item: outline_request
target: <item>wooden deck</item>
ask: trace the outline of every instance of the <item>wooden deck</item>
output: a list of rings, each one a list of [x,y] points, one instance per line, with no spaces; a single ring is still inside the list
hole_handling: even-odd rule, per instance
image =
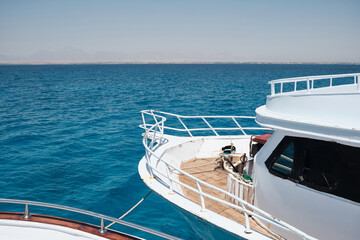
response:
[[[226,190],[227,176],[227,172],[217,167],[216,163],[213,161],[217,158],[209,158],[207,159],[197,159],[186,162],[181,165],[181,169],[197,178],[206,182],[221,189]],[[245,226],[245,217],[243,213],[239,211],[227,206],[210,199],[204,197],[206,209],[210,210],[220,215],[237,222]],[[256,231],[275,239],[282,239],[257,223],[257,221],[250,217],[250,226],[253,231]],[[197,204],[201,205],[200,195],[186,188],[182,187],[182,190],[185,196]],[[202,186],[202,191],[208,194],[216,197],[220,199],[225,200],[225,194],[219,192],[214,190],[207,187]],[[183,183],[196,189],[197,189],[196,182],[188,177],[182,174],[179,175],[179,180]]]

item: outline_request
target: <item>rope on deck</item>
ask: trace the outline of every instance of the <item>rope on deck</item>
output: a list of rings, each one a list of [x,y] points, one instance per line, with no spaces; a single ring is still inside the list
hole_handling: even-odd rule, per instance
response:
[[[185,167],[181,168],[182,170],[196,168],[209,165],[216,163],[214,164],[218,164],[220,160],[220,158],[218,158],[208,163],[198,165],[194,166]]]
[[[127,215],[132,211],[141,203],[149,196],[152,191],[152,190],[149,192],[137,203],[125,213],[121,216],[118,218],[121,219],[123,218]],[[108,228],[115,224],[115,222],[110,223],[108,226],[104,227],[107,228]]]

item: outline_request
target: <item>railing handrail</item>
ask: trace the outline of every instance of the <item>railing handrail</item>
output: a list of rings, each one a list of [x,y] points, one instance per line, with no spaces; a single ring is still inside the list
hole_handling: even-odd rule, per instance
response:
[[[329,82],[329,86],[318,87],[321,88],[329,88],[336,87],[332,84],[332,80],[338,78],[346,78],[353,77],[355,82],[351,83],[345,83],[339,85],[358,85],[357,86],[356,91],[360,91],[360,73],[351,73],[349,74],[340,74],[326,75],[310,76],[287,78],[272,80],[268,82],[271,86],[271,96],[284,94],[295,93],[301,91],[309,93],[311,93],[311,90],[314,89],[314,81],[324,80],[328,80]],[[294,83],[294,90],[290,91],[283,92],[283,84],[285,83]],[[305,89],[297,90],[296,86],[298,82],[305,82],[306,80],[306,87]],[[280,84],[280,90],[279,92],[275,92],[275,84]]]
[[[173,188],[172,183],[174,182],[200,195],[202,207],[204,209],[206,209],[204,202],[203,197],[206,197],[213,200],[238,210],[244,212],[246,223],[246,229],[248,230],[249,226],[248,213],[271,224],[275,225],[279,227],[295,233],[299,235],[305,239],[315,239],[296,228],[272,216],[264,211],[245,201],[230,193],[205,182],[178,168],[169,163],[160,156],[160,157],[155,154],[154,150],[154,142],[161,145],[163,137],[163,132],[157,130],[154,128],[159,128],[160,123],[163,126],[166,119],[165,117],[159,122],[158,122],[147,129],[143,137],[143,144],[145,148],[146,152],[145,157],[148,165],[150,169],[150,174],[152,178],[155,171],[164,177],[169,181],[169,190],[173,193]],[[199,189],[197,190],[170,177],[169,170],[171,168],[195,181]],[[208,194],[204,193],[201,189],[201,185],[205,186],[224,194],[237,201],[242,205],[241,207],[234,204],[230,203]],[[151,164],[151,157],[155,158],[159,161],[165,164],[167,170],[167,174],[163,173]],[[159,132],[160,136],[156,137],[152,137],[147,134]],[[251,208],[254,212],[247,210],[246,207]],[[151,140],[150,145],[148,142],[149,138]]]
[[[241,131],[243,135],[247,135],[246,130],[270,130],[265,128],[259,127],[242,127],[236,119],[255,119],[255,116],[232,116],[228,115],[224,116],[211,116],[207,115],[203,116],[187,116],[176,114],[160,111],[148,110],[141,111],[143,122],[139,127],[145,130],[149,130],[154,124],[150,124],[146,122],[144,115],[152,116],[155,120],[155,124],[158,122],[157,118],[161,119],[162,125],[168,119],[162,115],[168,116],[176,117],[181,124],[185,128],[181,129],[182,128],[171,127],[163,125],[161,129],[163,131],[164,129],[176,131],[181,132],[188,132],[189,136],[193,137],[193,132],[200,131],[212,131],[217,137],[219,134],[217,131],[221,130],[226,131],[235,131],[233,130]],[[205,119],[230,119],[234,122],[236,126],[232,127],[214,127]],[[195,128],[189,128],[181,119],[201,119],[205,123],[207,127]],[[163,114],[159,116],[158,114]]]
[[[191,131],[211,131],[212,129],[217,130],[238,130],[240,129],[235,127],[231,128],[226,128],[215,127],[211,128],[189,128],[188,130]],[[242,127],[243,130],[268,130],[262,127]],[[185,129],[174,128],[172,127],[164,126],[164,129],[172,130],[182,132],[186,132],[187,130]],[[145,127],[142,123],[140,126],[140,128],[144,129],[148,129],[147,126],[151,126],[154,124],[146,124]]]
[[[180,239],[165,233],[160,232],[137,224],[126,221],[120,219],[105,215],[86,210],[81,209],[62,205],[42,202],[34,201],[23,200],[13,199],[8,199],[0,198],[0,203],[14,204],[18,204],[25,205],[25,208],[28,209],[28,206],[38,206],[46,208],[63,210],[63,211],[79,213],[87,216],[91,216],[100,219],[103,223],[103,220],[107,220],[122,225],[139,230],[167,239]],[[102,225],[100,230],[104,230]]]
[[[256,117],[250,116],[245,116],[241,115],[237,116],[229,115],[221,115],[217,116],[211,115],[202,115],[204,116],[196,115],[181,115],[167,112],[155,110],[143,110],[140,112],[150,112],[154,113],[163,114],[176,117],[187,118],[203,118],[201,117],[210,118],[229,118],[233,117],[238,118],[248,118],[252,119]],[[158,115],[156,116],[160,116],[162,115]]]

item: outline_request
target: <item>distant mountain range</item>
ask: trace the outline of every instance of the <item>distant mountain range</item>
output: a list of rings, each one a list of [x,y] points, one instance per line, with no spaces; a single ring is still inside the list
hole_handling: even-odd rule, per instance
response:
[[[310,61],[269,60],[240,59],[229,54],[217,54],[220,56],[215,58],[213,53],[205,54],[197,53],[187,54],[175,52],[171,53],[155,52],[150,51],[146,52],[139,52],[133,53],[104,51],[100,52],[91,53],[75,48],[69,47],[54,51],[46,50],[42,50],[26,56],[13,56],[0,54],[0,64],[87,64],[98,63],[105,64],[128,63],[272,63],[291,64],[295,63],[328,64],[336,63],[343,64],[360,64],[360,62],[350,62],[346,61],[342,62]]]

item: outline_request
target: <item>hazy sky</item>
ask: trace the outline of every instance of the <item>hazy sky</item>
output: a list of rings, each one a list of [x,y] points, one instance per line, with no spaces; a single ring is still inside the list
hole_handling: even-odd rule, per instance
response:
[[[360,63],[360,0],[298,0],[294,1],[242,0],[205,1],[197,0],[149,0],[145,1],[127,0],[45,0],[41,1],[17,0],[0,0],[0,60],[53,60],[166,61],[264,61],[355,62]]]

